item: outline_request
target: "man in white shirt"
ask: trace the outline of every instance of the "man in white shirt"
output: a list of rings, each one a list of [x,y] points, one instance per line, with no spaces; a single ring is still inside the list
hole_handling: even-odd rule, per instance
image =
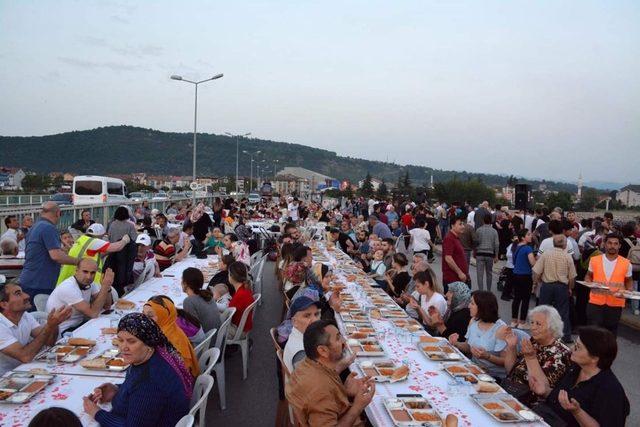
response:
[[[283,357],[285,365],[291,374],[296,364],[305,358],[303,339],[303,335],[309,325],[314,322],[320,319],[321,312],[320,303],[306,296],[300,296],[292,302],[289,312],[289,316],[292,321],[293,327],[284,349]]]
[[[13,239],[18,243],[18,247],[20,251],[25,251],[25,244],[24,235],[22,231],[19,226],[19,221],[15,215],[8,215],[4,220],[7,231],[0,236],[0,241],[6,239]]]
[[[45,324],[41,326],[31,314],[26,311],[32,308],[29,295],[23,292],[20,286],[14,283],[0,285],[0,375],[15,368],[21,364],[31,362],[44,345],[53,345],[57,337],[59,324],[69,318],[71,314],[71,307],[65,307],[52,311],[49,315]]]
[[[299,214],[298,210],[299,206],[297,197],[296,199],[295,197],[289,204],[288,202],[288,214],[289,216],[293,222],[297,222],[299,219]]]
[[[558,235],[564,234],[563,225],[562,221],[558,220],[551,220],[548,225],[548,228],[552,235],[552,236],[545,239],[541,242],[538,251],[538,257],[542,255],[546,251],[553,250],[554,247],[553,242],[553,236]],[[565,253],[566,252],[574,258],[574,250],[573,245],[568,244],[565,249]]]
[[[102,281],[100,285],[94,282],[98,264],[93,259],[83,258],[78,265],[75,274],[58,285],[51,294],[47,302],[46,309],[48,313],[65,306],[72,306],[72,313],[70,318],[61,323],[59,327],[60,335],[69,329],[77,327],[88,318],[97,318],[102,310],[111,306],[111,288],[114,278],[114,272],[108,268],[102,276]]]
[[[426,221],[422,219],[417,221],[417,226],[409,231],[409,233],[412,237],[413,241],[413,249],[414,253],[422,253],[428,255],[431,248],[430,244],[431,242],[431,237],[429,232],[426,228]]]

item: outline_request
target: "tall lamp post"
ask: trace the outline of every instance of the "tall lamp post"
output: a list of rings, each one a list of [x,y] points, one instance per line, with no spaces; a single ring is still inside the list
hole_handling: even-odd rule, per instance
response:
[[[277,171],[277,163],[280,161],[276,159],[277,160],[273,160],[274,165],[273,168],[273,179],[275,183]]]
[[[255,152],[249,152],[243,149],[243,153],[249,155],[250,157],[250,175],[249,192],[251,192],[253,185],[253,165],[254,161],[253,156],[256,155],[256,156],[261,153],[261,149]]]
[[[242,137],[247,137],[251,135],[251,132],[243,134],[234,134],[227,132],[225,132],[225,134],[236,139],[236,182],[235,187],[236,195],[237,197],[238,191],[239,168],[239,138]]]
[[[173,80],[181,81],[189,83],[195,85],[195,96],[194,119],[194,124],[193,147],[193,182],[196,182],[196,157],[197,135],[197,105],[198,86],[199,84],[218,79],[223,77],[222,73],[213,76],[207,79],[199,81],[193,81],[185,79],[179,75],[172,75],[171,78]],[[193,202],[194,207],[196,203],[196,191],[192,188]]]

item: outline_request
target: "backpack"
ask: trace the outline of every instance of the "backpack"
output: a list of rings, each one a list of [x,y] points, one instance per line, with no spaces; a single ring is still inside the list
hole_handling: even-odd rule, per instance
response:
[[[629,252],[627,257],[631,263],[633,272],[637,272],[640,271],[640,243],[637,242],[633,244],[632,240],[628,238],[623,239],[628,243],[630,247]]]

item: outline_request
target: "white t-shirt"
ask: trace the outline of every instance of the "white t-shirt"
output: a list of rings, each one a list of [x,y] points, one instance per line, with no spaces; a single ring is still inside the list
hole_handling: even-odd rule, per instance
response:
[[[606,279],[609,281],[618,261],[618,256],[615,260],[611,261],[604,254],[602,257],[603,262],[603,266]],[[632,277],[632,272],[633,267],[631,263],[629,263],[628,270],[625,275],[625,277]],[[590,262],[588,270],[589,272],[593,273],[593,271]]]
[[[430,234],[428,230],[420,228],[412,228],[409,232],[413,238],[413,250],[417,252],[418,251],[430,250],[429,239],[430,241]]]
[[[298,359],[298,357],[294,357],[300,352],[304,352],[303,335],[300,331],[293,327],[287,342],[285,346],[284,351],[283,357],[285,365],[291,374],[294,368],[294,358]]]
[[[472,210],[472,211],[468,213],[467,218],[467,224],[474,226],[474,224],[475,210]]]
[[[552,250],[554,248],[553,241],[553,237],[548,237],[541,242],[539,247],[538,250],[538,256],[540,256],[546,251]],[[574,257],[574,250],[573,245],[569,242],[567,240],[567,246],[566,244],[565,252]]]
[[[430,306],[434,306],[439,312],[443,318],[447,310],[447,302],[445,298],[442,294],[435,292],[428,301],[426,295],[421,295],[420,301],[422,309],[427,313]]]
[[[293,221],[297,221],[299,219],[298,214],[298,204],[294,202],[292,202],[288,204],[288,210],[289,216]]]
[[[7,347],[17,342],[24,346],[31,342],[32,338],[31,334],[33,330],[41,326],[29,312],[24,312],[17,326],[2,314],[0,314],[0,376],[18,366],[23,362],[6,355],[2,351]]]
[[[91,302],[91,297],[100,291],[100,286],[94,282],[87,290],[82,290],[78,284],[74,275],[59,284],[50,295],[46,305],[46,312],[48,313],[55,309],[67,306],[72,306],[82,301],[89,303]],[[60,333],[72,327],[80,325],[85,319],[85,315],[72,307],[72,313],[70,318],[60,324],[59,329]]]
[[[533,221],[535,218],[535,216],[533,215],[526,215],[525,219],[524,220],[524,226],[527,230],[531,231]],[[539,222],[540,224],[540,221]]]
[[[595,230],[589,230],[591,231],[587,231],[582,234],[579,239],[578,244],[579,247],[584,247],[588,238],[594,236],[595,234]]]

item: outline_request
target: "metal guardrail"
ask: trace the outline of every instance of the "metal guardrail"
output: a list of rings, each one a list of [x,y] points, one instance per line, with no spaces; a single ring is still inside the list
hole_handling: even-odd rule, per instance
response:
[[[25,205],[39,205],[46,201],[50,199],[51,194],[43,194],[41,195],[0,195],[0,207],[7,207]]]
[[[91,212],[91,218],[95,221],[105,225],[111,220],[117,207],[125,205],[131,206],[133,210],[142,204],[142,201],[128,201],[107,204],[87,205],[77,205],[61,206],[62,215],[57,225],[61,231],[69,227],[81,217],[81,212],[86,209]],[[5,217],[11,215],[16,215],[21,223],[23,215],[31,215],[35,222],[39,216],[41,208],[40,203],[35,205],[24,207],[17,206],[14,208],[2,209],[0,212],[0,232],[3,233],[6,229],[4,222]],[[158,209],[163,214],[170,203],[181,202],[190,202],[192,198],[178,198],[167,200],[144,200],[149,202],[149,209]],[[202,198],[197,198],[197,201],[205,201],[210,207],[216,195],[213,195]]]

